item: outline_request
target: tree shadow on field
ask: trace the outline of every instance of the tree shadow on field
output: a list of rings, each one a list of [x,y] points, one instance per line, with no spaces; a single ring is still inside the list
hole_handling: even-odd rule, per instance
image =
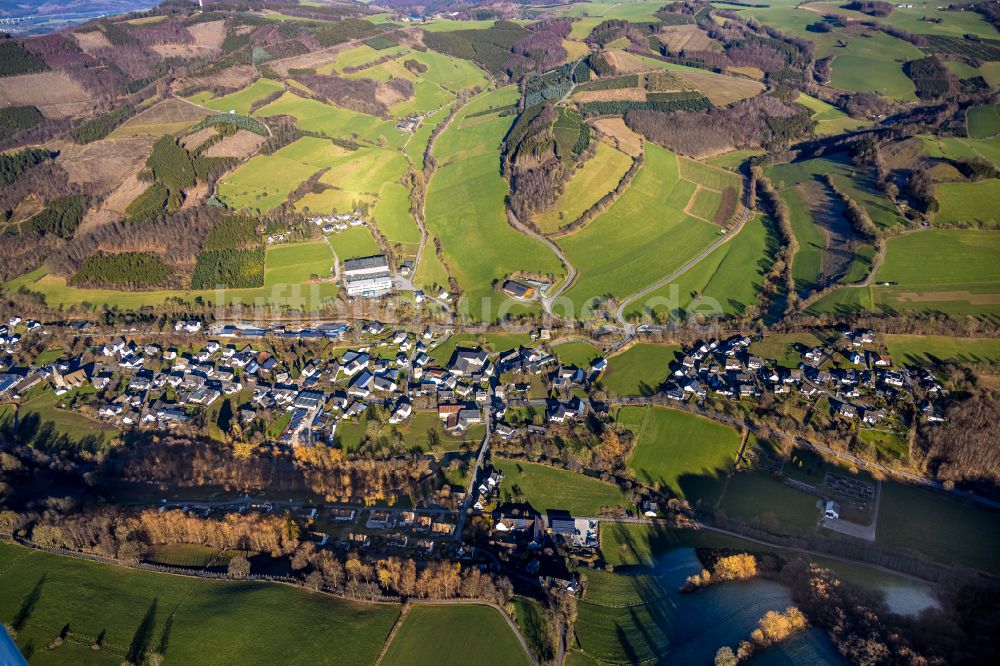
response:
[[[134,635],[127,654],[126,660],[131,663],[136,664],[142,663],[152,638],[153,631],[158,600],[154,598]]]
[[[159,643],[156,651],[161,655],[164,655],[167,649],[172,628],[173,619],[173,615],[170,615],[166,620],[161,633]]]
[[[12,622],[12,627],[17,631],[21,631],[24,627],[32,614],[37,603],[41,596],[42,590],[47,576],[44,573],[29,593],[22,602],[20,607]]]

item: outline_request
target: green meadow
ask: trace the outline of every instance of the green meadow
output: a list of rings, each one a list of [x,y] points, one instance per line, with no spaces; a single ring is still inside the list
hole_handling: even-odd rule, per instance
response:
[[[572,303],[575,318],[588,318],[593,300],[606,296],[623,298],[649,286],[678,268],[718,237],[719,227],[696,219],[682,212],[696,189],[694,184],[679,177],[677,156],[653,144],[646,144],[646,157],[627,190],[604,212],[578,231],[559,239],[559,244],[579,273],[573,284],[564,294]]]
[[[550,510],[564,510],[579,516],[598,516],[603,507],[628,507],[629,503],[622,490],[616,486],[591,477],[569,471],[517,460],[495,459],[494,466],[505,474],[501,490],[501,500],[508,501],[521,498],[542,514]]]
[[[441,240],[451,273],[465,292],[459,308],[470,320],[493,320],[506,313],[498,309],[505,299],[492,285],[493,281],[515,271],[553,275],[557,280],[563,273],[557,257],[544,244],[513,229],[506,218],[504,202],[509,189],[498,168],[496,151],[511,122],[510,117],[491,114],[468,116],[512,104],[518,95],[515,87],[506,87],[477,97],[466,105],[445,131],[437,138],[433,150],[438,165],[429,183],[426,200],[426,224],[430,232]],[[516,304],[505,311],[513,314],[525,311],[529,306]]]
[[[971,138],[981,139],[989,138],[1000,133],[1000,105],[994,104],[974,107],[968,110],[967,115],[967,121],[968,133]]]
[[[16,627],[19,648],[32,654],[32,663],[119,664],[126,660],[139,664],[152,653],[160,653],[168,663],[233,664],[316,663],[373,664],[400,612],[397,605],[353,603],[281,585],[263,583],[210,581],[122,568],[47,554],[0,542],[0,618]],[[51,650],[45,647],[66,628],[69,638]],[[267,631],[246,632],[246,627],[267,627]],[[99,650],[90,647],[99,642]]]
[[[328,240],[334,251],[342,262],[348,259],[375,255],[381,253],[378,245],[367,226],[360,226],[351,228],[333,235],[328,236]]]
[[[801,92],[795,101],[813,112],[811,117],[816,122],[815,135],[822,136],[836,134],[856,129],[865,125],[865,121],[852,118],[836,107],[814,97]]]
[[[241,115],[248,115],[254,102],[260,101],[285,88],[281,83],[265,78],[260,78],[245,88],[233,93],[219,97],[212,97],[206,98],[197,96],[189,100],[193,102],[214,110],[227,113],[232,110]]]
[[[644,484],[657,486],[693,503],[698,501],[715,502],[721,489],[721,481],[733,468],[740,443],[740,433],[734,429],[711,420],[682,411],[658,407],[623,407],[618,418],[628,424],[636,435],[636,443],[627,465]]]
[[[589,367],[592,361],[602,356],[602,352],[590,343],[583,341],[576,341],[557,345],[552,347],[553,351],[559,359],[562,364],[569,365],[574,365],[585,369]]]
[[[973,364],[982,363],[1000,363],[1000,340],[989,338],[963,338],[943,336],[895,335],[886,335],[886,344],[895,364],[930,364],[944,362],[953,362]]]
[[[497,609],[479,605],[457,604],[442,606],[415,606],[408,612],[388,648],[381,662],[387,666],[458,666],[472,662],[486,666],[529,666],[532,662]]]
[[[576,169],[565,186],[562,194],[550,209],[536,215],[533,220],[538,229],[544,233],[551,233],[566,225],[570,224],[603,197],[614,190],[621,178],[629,168],[632,162],[629,157],[603,140],[596,144],[595,155]]]
[[[933,312],[951,315],[969,315],[995,318],[1000,290],[1000,269],[995,259],[1000,249],[1000,232],[984,230],[942,230],[923,231],[887,239],[886,258],[876,274],[876,282],[894,282],[887,286],[878,285],[866,288],[841,288],[824,297],[808,310],[812,313],[832,312],[847,313],[862,311],[902,311]]]
[[[257,155],[228,175],[218,183],[218,197],[233,209],[247,208],[261,212],[268,212],[285,202],[291,192],[316,172],[319,168],[276,155]]]
[[[1000,572],[1000,563],[995,556],[1000,544],[1000,514],[983,507],[954,500],[932,490],[896,483],[882,483],[876,534],[876,546],[917,551],[941,563],[975,568],[995,575]]]
[[[680,352],[679,346],[637,343],[625,351],[608,358],[608,367],[601,382],[610,393],[618,395],[652,395],[668,376],[670,363],[679,358]]]
[[[988,179],[977,182],[953,182],[939,183],[935,186],[936,194],[940,209],[934,218],[934,224],[948,225],[961,224],[982,227],[996,227],[1000,222],[998,214],[997,203],[1000,199],[1000,180]]]
[[[642,314],[650,310],[658,315],[670,314],[671,307],[686,311],[697,305],[696,311],[711,316],[720,314],[739,315],[755,302],[763,284],[763,277],[770,268],[777,241],[764,217],[756,216],[748,221],[740,232],[727,243],[719,247],[682,275],[643,299],[632,304],[633,308],[629,315]],[[719,310],[715,310],[713,300],[719,304]],[[676,302],[671,298],[676,292]]]
[[[291,115],[297,119],[297,126],[304,130],[311,131],[334,137],[338,136],[357,137],[377,145],[400,147],[405,141],[406,135],[395,128],[395,122],[382,120],[375,117],[305,98],[291,92],[287,92],[281,97],[256,111],[253,117],[260,118],[276,115]]]

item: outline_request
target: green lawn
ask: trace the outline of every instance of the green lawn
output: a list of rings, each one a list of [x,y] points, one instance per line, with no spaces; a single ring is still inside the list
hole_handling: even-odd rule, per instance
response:
[[[795,489],[762,473],[742,471],[730,479],[719,507],[729,519],[741,521],[777,533],[808,533],[815,530],[819,514],[815,497]]]
[[[241,90],[221,97],[206,99],[200,97],[191,100],[213,110],[227,113],[232,110],[241,115],[249,114],[251,105],[258,100],[262,100],[276,92],[282,90],[284,86],[280,83],[269,79],[261,78]]]
[[[971,138],[980,139],[988,138],[1000,133],[1000,105],[995,104],[974,107],[968,110],[967,115],[967,119],[968,133]]]
[[[456,348],[470,348],[481,347],[490,352],[499,352],[513,350],[522,346],[531,347],[536,346],[527,333],[498,333],[481,334],[467,333],[460,333],[451,335],[429,350],[429,354],[437,363],[443,365],[449,362]]]
[[[0,618],[13,624],[20,615],[24,624],[18,632],[18,642],[23,651],[30,644],[36,656],[31,663],[71,663],[120,664],[129,653],[162,652],[167,663],[232,664],[310,664],[330,662],[362,665],[374,662],[399,612],[399,606],[353,603],[276,584],[209,581],[126,569],[47,554],[0,542]],[[66,626],[74,638],[51,652],[43,648]],[[100,635],[104,646],[100,652],[91,651],[89,645]],[[247,631],[247,627],[267,627],[267,631]]]
[[[877,31],[866,38],[851,40],[846,48],[838,49],[832,66],[831,85],[838,88],[859,92],[865,91],[872,92],[902,101],[913,101],[915,97],[915,85],[903,72],[901,60],[919,59],[924,55],[920,50],[908,43]]]
[[[581,320],[592,316],[593,301],[606,295],[623,298],[641,290],[674,271],[718,237],[719,227],[686,215],[683,210],[694,191],[693,183],[680,179],[676,155],[652,144],[646,144],[645,160],[626,191],[613,205],[582,229],[557,241],[578,271],[577,278],[564,297],[573,303],[556,304],[557,309],[573,309],[567,313]]]
[[[667,591],[662,582],[654,576],[641,574],[633,575],[619,575],[602,570],[597,569],[586,571],[587,584],[584,598],[588,603],[613,606],[622,606],[638,603],[644,600],[661,596]]]
[[[958,224],[982,227],[997,227],[1000,222],[996,204],[1000,199],[1000,179],[989,179],[978,182],[950,182],[936,184],[936,197],[940,205],[940,210],[934,218],[934,224]]]
[[[463,108],[445,131],[438,136],[432,149],[438,165],[429,183],[426,201],[426,224],[430,232],[440,239],[452,274],[465,292],[459,308],[465,319],[491,321],[508,313],[515,314],[538,307],[510,303],[492,286],[492,282],[514,271],[551,275],[558,280],[563,273],[556,255],[540,242],[520,233],[511,227],[504,212],[504,198],[508,192],[508,185],[499,172],[496,151],[511,122],[511,117],[492,114],[467,116],[511,104],[517,97],[516,87],[506,87],[477,97]]]
[[[640,423],[639,428],[631,427],[637,438],[627,466],[635,472],[637,479],[648,485],[657,485],[667,491],[693,502],[700,501],[715,502],[721,489],[720,481],[730,473],[735,462],[740,442],[740,433],[728,426],[682,411],[658,407],[623,407],[618,417],[624,423]]]
[[[511,666],[531,663],[529,658],[497,610],[488,606],[468,605],[415,606],[408,613],[388,649],[381,663],[387,666],[458,666],[472,662],[486,666]]]
[[[347,150],[333,143],[329,140],[310,136],[305,136],[274,152],[273,154],[282,157],[304,164],[320,168],[327,166],[333,161],[344,157],[349,154]]]
[[[316,172],[319,168],[276,155],[257,155],[228,175],[218,183],[218,195],[229,207],[236,209],[246,208],[262,212],[268,212],[286,201],[290,193]]]
[[[323,240],[274,246],[267,251],[265,259],[265,289],[272,288],[277,285],[297,285],[307,282],[314,275],[320,278],[330,278],[333,264],[333,256],[329,246]]]
[[[650,310],[659,315],[672,314],[676,311],[696,313],[708,316],[742,314],[748,306],[755,303],[763,284],[763,277],[772,265],[777,241],[772,232],[769,221],[757,216],[748,221],[740,232],[729,242],[717,248],[700,262],[679,277],[631,305],[631,314],[642,314]]]
[[[886,259],[877,273],[877,281],[892,281],[912,292],[933,292],[939,289],[968,289],[977,293],[996,293],[1000,288],[1000,264],[995,260],[1000,249],[1000,233],[992,231],[956,230],[929,230],[889,239],[887,243]]]
[[[406,135],[395,128],[395,123],[354,111],[349,110],[302,97],[291,92],[286,92],[282,97],[256,111],[253,115],[258,118],[286,114],[295,117],[299,128],[333,137],[349,137],[354,136],[371,142],[375,145],[383,144],[394,147],[400,147],[405,141]]]
[[[388,240],[401,243],[419,243],[421,235],[419,229],[410,212],[410,201],[408,188],[397,182],[387,182],[381,188],[377,204],[374,210],[374,220],[377,227]]]
[[[817,123],[814,132],[818,136],[838,134],[858,128],[867,124],[865,121],[852,118],[836,107],[823,101],[800,92],[795,101],[813,112],[811,117]]]
[[[652,395],[665,380],[669,372],[669,363],[679,358],[680,352],[679,346],[639,343],[632,346],[625,351],[609,358],[608,363],[602,382],[605,388],[611,393],[619,395]]]
[[[813,347],[821,345],[823,341],[812,333],[795,333],[793,334],[770,334],[760,340],[751,343],[750,352],[763,358],[775,360],[779,366],[787,368],[797,368],[801,360],[801,353],[795,349],[798,345]]]
[[[591,344],[584,341],[577,341],[558,345],[553,347],[553,351],[559,359],[562,364],[569,365],[573,365],[585,369],[589,367],[592,361],[602,356],[602,352]]]
[[[342,262],[348,259],[375,255],[381,253],[380,249],[371,232],[367,226],[357,226],[327,237],[338,257]]]
[[[76,411],[57,407],[62,402],[70,396],[56,396],[54,392],[50,390],[45,391],[23,403],[19,409],[21,420],[36,414],[42,423],[51,423],[58,434],[64,435],[74,440],[89,436],[101,436],[105,441],[109,441],[119,432],[113,425],[94,420]]]
[[[588,516],[597,516],[603,507],[619,506],[624,507],[629,506],[624,494],[617,486],[580,474],[543,465],[514,460],[496,459],[493,464],[505,474],[501,489],[501,495],[504,501],[510,501],[513,497],[520,496],[536,510],[543,514],[550,510],[565,510],[575,515]]]
[[[919,364],[953,362],[972,364],[983,363],[1000,363],[1000,340],[989,338],[962,338],[943,336],[886,335],[886,341],[889,352],[893,358],[895,364]]]
[[[562,195],[549,209],[534,216],[533,220],[538,229],[544,233],[553,232],[575,220],[604,196],[614,190],[621,178],[629,168],[632,162],[631,158],[604,141],[596,143],[596,151],[593,157],[576,169],[564,187]]]
[[[938,562],[975,568],[995,575],[1000,573],[1000,561],[996,556],[1000,543],[1000,513],[975,505],[962,503],[930,490],[890,482],[883,483],[877,525],[876,546],[910,549],[921,553]]]

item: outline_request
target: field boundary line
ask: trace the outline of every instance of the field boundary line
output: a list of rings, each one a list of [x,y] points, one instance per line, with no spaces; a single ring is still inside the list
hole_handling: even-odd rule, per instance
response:
[[[381,663],[391,644],[403,623],[412,605],[408,602],[403,604],[401,611],[389,633],[375,662],[375,666],[380,666]]]

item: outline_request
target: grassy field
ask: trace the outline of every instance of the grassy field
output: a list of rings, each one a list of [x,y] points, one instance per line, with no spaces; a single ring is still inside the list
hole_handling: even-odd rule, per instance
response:
[[[801,360],[801,354],[795,349],[797,345],[803,345],[811,347],[819,346],[823,341],[812,333],[795,333],[793,334],[771,334],[760,340],[751,343],[750,352],[763,358],[775,360],[778,366],[789,368],[797,368]]]
[[[506,219],[503,201],[509,190],[499,171],[495,152],[511,122],[510,118],[490,114],[468,118],[472,114],[511,104],[517,97],[517,88],[508,87],[479,96],[469,103],[437,139],[433,151],[439,165],[429,183],[426,202],[426,223],[429,231],[441,240],[451,273],[466,293],[459,307],[468,320],[493,320],[507,312],[514,314],[525,311],[526,306],[517,304],[508,309],[501,306],[505,300],[492,286],[492,282],[514,271],[561,276],[562,270],[557,257],[543,244],[514,230]]]
[[[142,662],[141,655],[159,651],[169,661],[179,663],[228,664],[318,663],[373,664],[399,612],[399,606],[356,604],[279,585],[207,581],[120,568],[42,553],[0,543],[0,616],[4,621],[22,625],[17,635],[20,649],[34,653],[33,663],[118,664],[131,655],[130,662]],[[43,648],[67,626],[72,638],[50,652]],[[103,638],[100,652],[89,648],[99,635]],[[268,631],[246,632],[249,626],[268,627]]]
[[[639,343],[632,346],[627,350],[608,359],[608,366],[603,379],[604,386],[609,392],[619,395],[649,395],[656,391],[666,378],[669,372],[669,364],[680,356],[680,350],[677,346]]]
[[[602,507],[629,506],[624,494],[617,486],[577,473],[522,461],[496,459],[493,464],[505,474],[501,489],[502,500],[509,501],[514,497],[520,496],[536,510],[543,513],[549,510],[565,510],[575,515],[598,516]]]
[[[282,97],[256,111],[253,115],[258,118],[286,114],[295,117],[299,128],[331,136],[356,136],[378,145],[384,144],[393,147],[401,147],[407,136],[395,127],[395,123],[357,112],[330,105],[311,99],[304,98],[291,92],[286,92]]]
[[[283,157],[318,169],[329,165],[334,161],[350,154],[347,150],[325,139],[309,136],[305,136],[286,146],[274,152],[276,156]]]
[[[218,182],[218,196],[230,207],[236,209],[246,208],[262,212],[268,212],[286,201],[289,194],[303,182],[317,172],[319,168],[276,155],[257,155]]]
[[[920,488],[894,483],[883,483],[877,524],[876,545],[880,546],[915,550],[939,562],[975,568],[994,574],[1000,573],[1000,561],[995,557],[1000,544],[1000,513],[952,500],[938,493]]]
[[[262,100],[284,88],[281,83],[265,78],[260,78],[242,90],[220,97],[213,97],[205,98],[199,95],[189,100],[193,102],[214,110],[227,113],[232,110],[241,115],[248,115],[254,102]]]
[[[763,151],[755,149],[747,149],[743,150],[736,150],[721,154],[704,160],[705,163],[710,165],[733,170],[737,169],[746,161],[751,157],[758,155],[763,154]]]
[[[780,190],[801,184],[827,174],[831,175],[838,188],[845,192],[867,211],[873,222],[880,227],[891,227],[901,223],[902,219],[892,202],[877,188],[869,172],[853,166],[844,154],[837,154],[832,156],[776,165],[768,170],[768,174],[776,188]]]
[[[333,257],[329,247],[324,241],[315,241],[276,246],[268,250],[265,260],[265,288],[286,284],[300,284],[308,281],[313,275],[322,278],[331,276]]]
[[[592,361],[602,356],[602,352],[591,344],[583,341],[578,341],[558,345],[553,347],[553,351],[559,359],[561,363],[568,365],[573,365],[583,368],[588,368]]]
[[[836,107],[823,101],[800,92],[796,102],[813,112],[811,117],[817,123],[814,132],[818,136],[832,135],[852,130],[865,125],[865,121],[853,119]]]
[[[693,311],[708,316],[720,314],[738,315],[744,312],[747,306],[755,302],[763,284],[763,277],[772,265],[777,241],[770,229],[770,223],[758,216],[751,219],[731,241],[719,247],[678,278],[631,305],[631,314],[641,314],[651,311],[658,315],[673,314],[677,309],[684,312]]]
[[[940,205],[940,210],[934,218],[935,224],[970,224],[983,227],[996,227],[1000,223],[996,203],[1000,198],[1000,180],[990,179],[978,182],[954,182],[940,183],[936,185],[936,197]]]
[[[793,488],[762,473],[741,471],[729,480],[719,506],[727,517],[779,533],[807,533],[815,530],[819,514],[816,504],[816,498]]]
[[[374,222],[383,235],[390,241],[402,243],[419,243],[421,235],[420,231],[409,210],[410,206],[409,190],[399,182],[387,182],[382,187],[379,194],[378,202],[374,210]]]
[[[562,195],[550,209],[536,215],[533,220],[538,229],[544,233],[553,232],[575,220],[604,196],[614,190],[621,178],[631,165],[631,159],[605,141],[601,141],[596,144],[596,151],[593,157],[576,170],[566,184]]]
[[[968,133],[971,138],[980,139],[988,138],[1000,133],[1000,105],[995,104],[974,107],[968,110],[967,115],[967,121]]]
[[[635,471],[637,479],[648,485],[657,485],[693,503],[699,500],[714,503],[721,488],[719,481],[730,472],[735,462],[740,442],[740,433],[732,428],[686,412],[658,407],[623,407],[618,418],[627,423],[641,423],[638,429],[631,427],[638,438],[627,466]]]
[[[338,257],[342,261],[352,258],[370,256],[380,253],[380,249],[371,232],[367,226],[357,226],[327,237]]]
[[[472,656],[475,663],[487,666],[511,666],[531,663],[529,658],[497,610],[488,606],[466,605],[445,606],[416,606],[409,611],[389,647],[381,663],[387,666],[457,666],[469,663]]]
[[[993,339],[961,338],[942,336],[886,335],[886,341],[889,352],[893,358],[895,364],[909,363],[918,364],[936,363],[949,361],[972,364],[981,363],[1000,363],[1000,340]]]
[[[88,436],[101,436],[105,441],[109,441],[119,433],[113,425],[92,419],[76,411],[59,408],[58,404],[68,396],[56,396],[54,392],[47,390],[21,404],[19,411],[22,420],[35,414],[42,423],[51,423],[57,433],[75,440]]]
[[[564,296],[572,302],[573,316],[583,319],[590,317],[593,300],[608,295],[619,298],[635,293],[673,271],[718,237],[718,227],[686,215],[683,211],[694,191],[693,185],[679,176],[677,159],[675,154],[648,143],[645,149],[645,161],[636,174],[630,186],[612,206],[582,229],[558,241],[570,261],[579,271],[577,279]]]

